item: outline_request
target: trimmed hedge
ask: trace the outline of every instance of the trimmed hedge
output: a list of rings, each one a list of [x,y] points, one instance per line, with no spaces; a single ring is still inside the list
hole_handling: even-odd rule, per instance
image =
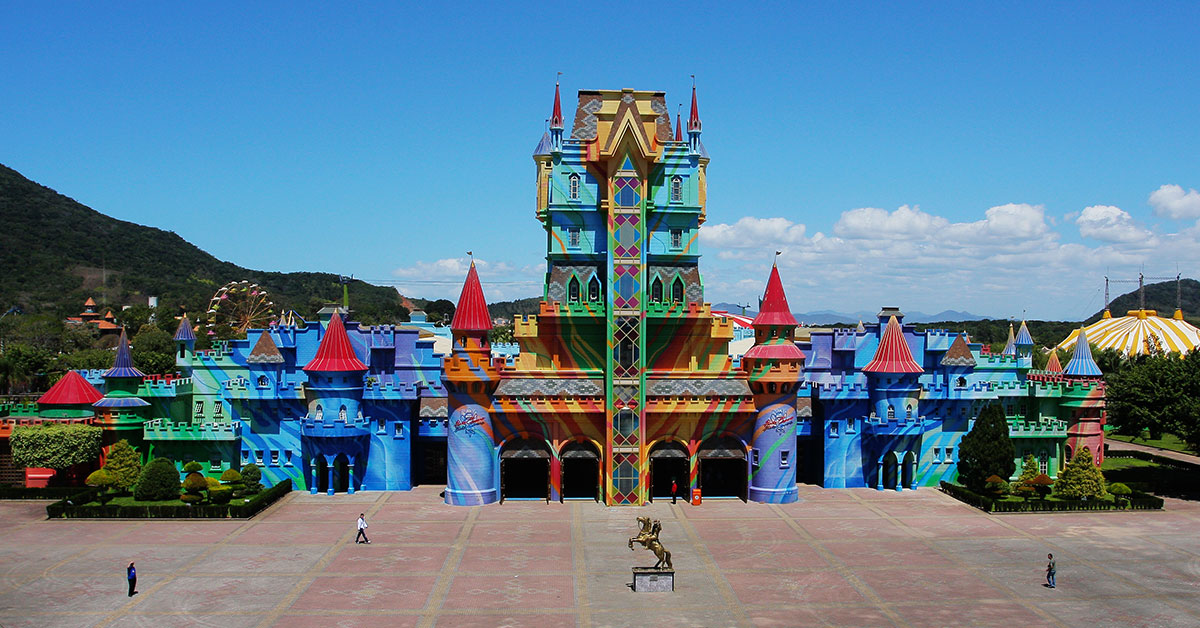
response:
[[[185,505],[148,505],[144,506],[94,505],[81,505],[95,501],[99,489],[89,489],[47,506],[47,515],[51,518],[166,518],[193,519],[218,518],[251,518],[293,490],[291,479],[287,479],[244,502],[220,505],[210,504],[189,506]]]
[[[1114,510],[1158,510],[1163,508],[1164,499],[1138,491],[1130,495],[1128,506],[1113,502],[1094,500],[1054,500],[1002,501],[979,495],[961,486],[943,481],[939,484],[942,491],[963,502],[990,513],[1035,512],[1099,511]]]

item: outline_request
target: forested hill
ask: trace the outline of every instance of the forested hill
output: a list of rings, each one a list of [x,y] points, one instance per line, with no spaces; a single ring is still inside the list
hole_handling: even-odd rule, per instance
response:
[[[337,275],[328,273],[282,273],[251,270],[217,259],[172,232],[114,219],[30,180],[10,168],[0,165],[0,290],[0,312],[17,305],[27,313],[44,313],[62,316],[77,314],[89,296],[101,302],[102,293],[114,311],[122,305],[145,304],[147,295],[159,296],[159,307],[178,308],[197,314],[206,310],[209,297],[226,282],[248,280],[266,287],[278,310],[292,309],[310,318],[324,303],[342,299]],[[394,288],[370,285],[356,280],[350,285],[351,305],[357,319],[369,323],[408,320],[401,296]],[[101,291],[102,277],[106,277],[108,289]]]
[[[1174,314],[1177,302],[1177,286],[1174,280],[1145,285],[1145,303],[1146,309],[1156,310],[1159,316],[1170,317]],[[1180,291],[1182,299],[1182,308],[1185,318],[1195,324],[1200,318],[1200,281],[1186,278],[1180,281]],[[1110,304],[1110,311],[1114,317],[1124,316],[1128,311],[1138,309],[1139,299],[1137,288],[1117,297]],[[1102,309],[1087,320],[1089,324],[1100,319],[1103,313]]]

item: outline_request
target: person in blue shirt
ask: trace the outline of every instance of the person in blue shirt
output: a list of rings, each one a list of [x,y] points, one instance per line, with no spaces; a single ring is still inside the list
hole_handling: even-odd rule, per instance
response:
[[[136,576],[136,571],[133,561],[127,567],[128,592],[128,596],[131,597],[137,593],[136,588],[137,577]]]

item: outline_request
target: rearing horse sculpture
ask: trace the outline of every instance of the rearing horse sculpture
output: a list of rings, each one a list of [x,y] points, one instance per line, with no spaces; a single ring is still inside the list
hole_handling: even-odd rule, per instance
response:
[[[661,524],[659,520],[652,520],[648,517],[636,517],[641,527],[638,535],[629,539],[628,545],[632,552],[634,542],[638,543],[655,554],[658,560],[653,568],[660,568],[673,569],[670,552],[664,548],[659,539],[659,534],[661,530]]]

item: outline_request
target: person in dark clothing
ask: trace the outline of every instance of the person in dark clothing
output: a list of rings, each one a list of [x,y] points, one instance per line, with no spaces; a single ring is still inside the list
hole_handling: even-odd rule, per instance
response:
[[[127,568],[128,596],[131,597],[137,593],[136,588],[136,584],[137,580],[135,567],[132,561]]]
[[[672,504],[676,504],[678,494],[678,490],[677,479],[673,477],[671,486]]]
[[[1054,559],[1053,554],[1048,554],[1048,563],[1046,569],[1046,586],[1049,588],[1056,588],[1056,562]]]

